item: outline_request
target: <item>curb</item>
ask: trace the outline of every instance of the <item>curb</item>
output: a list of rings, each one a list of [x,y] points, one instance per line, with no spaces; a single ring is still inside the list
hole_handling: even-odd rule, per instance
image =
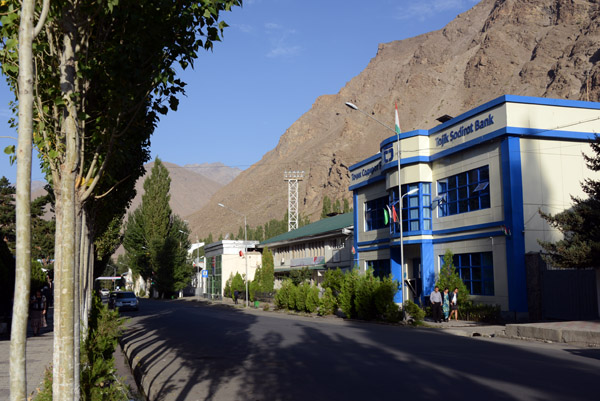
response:
[[[578,330],[555,328],[548,328],[532,325],[526,325],[510,324],[506,326],[506,336],[510,338],[525,339],[533,339],[548,342],[563,343],[591,347],[600,347],[600,332],[585,330]]]

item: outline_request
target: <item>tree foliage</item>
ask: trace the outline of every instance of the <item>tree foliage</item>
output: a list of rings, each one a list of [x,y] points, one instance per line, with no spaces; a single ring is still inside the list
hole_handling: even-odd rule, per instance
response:
[[[460,277],[453,263],[454,255],[449,249],[444,253],[443,264],[440,269],[440,273],[437,281],[435,285],[439,287],[442,293],[446,287],[451,293],[456,288],[458,288],[458,301],[459,305],[463,305],[469,302],[469,297],[470,293],[466,286]]]
[[[582,184],[583,191],[589,196],[585,199],[577,197],[572,197],[573,207],[560,213],[553,215],[540,211],[541,216],[554,228],[559,230],[563,235],[563,239],[556,242],[538,241],[545,252],[544,256],[545,260],[554,266],[565,268],[600,268],[600,180],[586,179]],[[595,142],[591,144],[595,156],[588,157],[584,155],[588,168],[595,172],[600,171],[600,137],[596,135]]]
[[[7,243],[10,250],[14,253],[15,247],[15,211],[14,196],[16,191],[14,186],[10,184],[9,180],[3,176],[0,180],[0,240]]]
[[[128,260],[133,271],[141,275],[145,280],[152,279],[160,293],[167,295],[180,290],[187,284],[193,271],[192,265],[187,262],[187,250],[190,246],[189,239],[189,232],[186,224],[180,217],[173,214],[169,205],[170,178],[167,170],[157,157],[150,176],[144,183],[145,192],[140,206],[129,215],[124,236],[123,244],[129,255]]]

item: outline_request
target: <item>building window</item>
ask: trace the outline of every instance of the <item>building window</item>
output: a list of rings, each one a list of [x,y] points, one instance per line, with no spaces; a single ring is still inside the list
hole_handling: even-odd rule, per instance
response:
[[[493,259],[492,252],[483,252],[479,253],[453,254],[453,263],[462,280],[465,284],[471,295],[479,295],[494,296]],[[443,266],[443,256],[440,256],[440,266]]]
[[[479,168],[455,175],[438,181],[438,194],[440,201],[438,212],[439,217],[448,216],[483,209],[490,208],[489,168],[487,165]]]
[[[409,232],[413,232],[423,230],[431,230],[431,183],[424,182],[422,183],[417,183],[402,185],[403,202],[402,218],[403,226],[402,228],[404,233]],[[398,199],[398,193],[397,188],[392,191],[392,203],[397,209]],[[400,230],[399,223],[394,224],[394,232],[398,234]],[[403,196],[413,189],[420,189],[415,193],[407,196]]]
[[[373,276],[376,277],[383,278],[387,277],[391,275],[390,260],[374,260],[366,261],[366,265],[367,269],[373,269]]]
[[[384,209],[387,204],[388,200],[387,196],[373,200],[365,202],[365,231],[376,230],[385,227],[384,220]]]

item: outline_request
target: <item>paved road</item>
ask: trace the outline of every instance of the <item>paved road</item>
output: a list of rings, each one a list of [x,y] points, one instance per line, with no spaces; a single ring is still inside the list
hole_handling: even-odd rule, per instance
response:
[[[600,349],[502,339],[479,339],[454,336],[437,329],[403,327],[343,321],[339,319],[304,318],[257,310],[246,311],[219,306],[177,301],[143,301],[140,312],[126,313],[132,317],[123,339],[124,348],[142,379],[144,389],[151,400],[378,400],[401,399],[510,400],[597,400],[597,384],[600,380]]]

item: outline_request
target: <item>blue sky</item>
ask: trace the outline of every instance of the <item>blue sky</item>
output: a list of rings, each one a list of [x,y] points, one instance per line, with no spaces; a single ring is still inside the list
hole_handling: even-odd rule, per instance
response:
[[[182,72],[181,77],[187,84],[187,96],[181,99],[179,110],[163,117],[152,138],[152,158],[159,156],[162,160],[178,164],[221,162],[229,166],[245,169],[258,161],[267,152],[275,147],[280,137],[288,127],[310,108],[318,96],[337,93],[345,84],[362,71],[376,54],[379,44],[403,39],[442,28],[459,14],[471,8],[477,0],[422,0],[418,1],[392,0],[245,0],[243,7],[224,14],[223,19],[229,24],[223,42],[215,44],[213,52],[202,53],[193,68]],[[12,97],[3,81],[0,85],[0,136],[17,136],[8,125],[8,103]],[[9,165],[8,156],[2,152],[0,156],[0,175],[6,175],[14,184],[17,167]],[[32,180],[44,180],[35,159]],[[0,138],[0,150],[17,142],[13,139]]]

